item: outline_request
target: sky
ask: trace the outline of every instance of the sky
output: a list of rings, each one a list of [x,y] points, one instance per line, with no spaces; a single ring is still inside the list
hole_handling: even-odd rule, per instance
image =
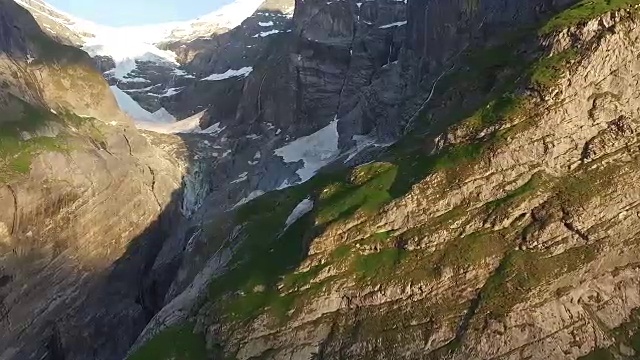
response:
[[[76,16],[103,25],[117,26],[154,24],[166,22],[189,20],[209,13],[233,0],[45,0],[50,4],[59,9]]]

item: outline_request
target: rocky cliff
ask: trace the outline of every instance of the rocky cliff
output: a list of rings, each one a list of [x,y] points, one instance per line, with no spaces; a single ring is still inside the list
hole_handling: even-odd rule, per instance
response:
[[[639,326],[637,177],[638,129],[640,122],[638,48],[640,14],[637,1],[439,1],[299,1],[289,18],[289,2],[268,1],[238,28],[194,41],[164,43],[197,78],[162,105],[193,120],[199,125],[180,136],[139,133],[117,109],[108,88],[82,52],[47,39],[26,12],[7,0],[0,2],[3,94],[2,173],[0,224],[2,319],[2,359],[213,359],[621,359],[637,357]]]
[[[131,120],[121,113],[107,85],[87,54],[75,48],[57,43],[42,32],[29,13],[10,0],[1,0],[0,5],[0,185],[0,343],[0,359],[117,358],[127,351],[154,311],[150,300],[157,289],[143,281],[165,238],[165,229],[178,225],[181,219],[182,179],[188,168],[184,158],[173,156],[151,145],[133,126]],[[187,152],[180,139],[169,139],[163,144]]]
[[[639,289],[637,278],[637,205],[638,47],[638,10],[636,2],[567,2],[462,2],[411,1],[406,37],[397,65],[412,74],[405,86],[417,95],[417,116],[404,118],[408,135],[379,155],[376,162],[347,170],[326,172],[301,185],[264,195],[226,215],[208,219],[187,256],[205,263],[211,280],[203,299],[190,311],[168,313],[155,324],[176,324],[163,331],[148,329],[132,359],[157,357],[307,359],[373,358],[382,359],[617,359],[637,357]],[[298,5],[294,22],[303,16],[307,2]],[[331,42],[339,50],[342,43],[334,38]]]

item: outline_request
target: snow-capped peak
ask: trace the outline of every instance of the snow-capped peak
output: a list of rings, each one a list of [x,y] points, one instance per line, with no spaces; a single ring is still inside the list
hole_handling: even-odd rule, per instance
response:
[[[184,21],[178,21],[149,25],[116,27],[100,25],[74,16],[58,9],[41,0],[16,0],[16,2],[37,16],[45,17],[79,36],[83,45],[94,44],[102,39],[112,39],[119,37],[120,41],[131,43],[142,43],[152,45],[168,42],[191,41],[201,37],[207,37],[219,31],[231,29],[239,25],[259,8],[264,0],[236,0],[210,13],[192,20]]]
[[[254,13],[259,7],[264,0],[236,0],[233,2],[223,6],[215,11],[190,21],[179,23],[175,23],[170,32],[163,41],[190,41],[205,36],[209,36],[217,30],[234,28],[240,25],[243,21]]]
[[[237,0],[199,18],[188,21],[171,22],[153,25],[114,27],[97,24],[74,16],[58,9],[41,0],[16,0],[16,2],[31,12],[37,19],[44,30],[80,46],[92,57],[101,56],[112,58],[115,64],[115,69],[109,70],[105,75],[126,82],[136,77],[134,72],[139,61],[165,64],[168,67],[177,69],[179,65],[173,52],[159,49],[159,44],[170,42],[188,42],[201,37],[208,37],[217,32],[226,31],[239,25],[259,8],[263,0]]]

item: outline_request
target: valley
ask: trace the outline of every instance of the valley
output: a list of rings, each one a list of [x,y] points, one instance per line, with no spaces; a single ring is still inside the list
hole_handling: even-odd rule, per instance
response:
[[[0,0],[0,321],[0,359],[101,360],[320,359],[636,359],[640,353],[639,201],[640,51],[640,2],[635,0],[529,0],[410,0],[340,1],[240,0],[194,20],[133,28],[109,28],[67,14],[40,0]]]

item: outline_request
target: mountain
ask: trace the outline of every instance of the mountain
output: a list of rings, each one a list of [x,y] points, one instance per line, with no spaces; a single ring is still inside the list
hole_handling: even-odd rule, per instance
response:
[[[189,44],[200,39],[227,32],[239,25],[259,8],[261,1],[251,0],[241,0],[224,6],[214,12],[190,21],[143,26],[115,27],[102,26],[65,13],[40,0],[21,0],[17,2],[33,14],[43,30],[64,43],[80,47],[92,56],[110,84],[120,89],[127,95],[133,99],[149,113],[142,113],[135,108],[125,107],[125,111],[138,120],[165,123],[175,122],[175,118],[162,108],[164,100],[187,86],[207,76],[203,75],[198,78],[180,68],[185,62],[179,62],[176,53],[167,49],[169,44],[182,49],[191,48]],[[201,74],[207,70],[199,68],[197,72]],[[123,93],[116,93],[121,100]]]
[[[0,111],[0,174],[0,358],[5,359],[537,359],[635,359],[640,354],[638,210],[638,128],[640,121],[638,49],[640,6],[638,1],[509,0],[301,1],[268,0],[261,4],[237,5],[247,12],[220,31],[194,31],[212,20],[158,26],[152,38],[139,31],[142,52],[123,62],[107,40],[116,30],[97,31],[39,1],[21,2],[35,17],[10,0],[0,0]]]
[[[100,309],[106,309],[110,300],[99,285],[111,281],[107,273],[115,267],[128,268],[130,275],[155,253],[150,243],[140,245],[132,255],[129,247],[136,243],[134,237],[151,241],[162,231],[162,226],[148,227],[168,207],[172,210],[171,197],[179,194],[184,170],[179,159],[153,146],[135,128],[132,121],[120,111],[108,86],[88,55],[77,48],[56,42],[43,32],[29,13],[12,1],[0,0],[0,190],[0,333],[0,359],[56,358],[55,350],[59,319],[81,314],[81,308],[91,309],[91,320],[100,317]],[[129,306],[130,312],[118,314],[139,331],[146,325],[144,311],[134,303],[137,281],[134,276],[127,276],[129,283],[119,282],[119,290],[135,294],[131,302],[119,301],[121,309]],[[113,265],[128,252],[131,258]]]
[[[334,163],[303,184],[264,194],[229,213],[206,217],[183,261],[194,282],[182,281],[185,290],[154,317],[130,354],[130,359],[167,358],[181,354],[194,358],[283,359],[628,359],[637,358],[638,317],[637,244],[637,178],[638,74],[637,70],[638,2],[484,1],[409,1],[404,18],[393,13],[387,2],[364,3],[307,1],[297,4],[293,30],[263,58],[264,71],[255,66],[244,86],[241,110],[266,137],[272,120],[292,119],[281,128],[317,123],[321,130],[274,150],[287,161],[301,159],[307,167],[297,170],[302,180],[308,178],[306,170],[325,161]],[[349,151],[348,142],[366,134],[375,142],[401,140],[371,155],[375,162],[342,170],[334,161]],[[383,18],[367,18],[356,10],[368,15],[393,14]],[[172,341],[188,342],[188,347],[168,345]],[[382,42],[380,53],[369,52]],[[378,31],[398,27],[398,33]]]

